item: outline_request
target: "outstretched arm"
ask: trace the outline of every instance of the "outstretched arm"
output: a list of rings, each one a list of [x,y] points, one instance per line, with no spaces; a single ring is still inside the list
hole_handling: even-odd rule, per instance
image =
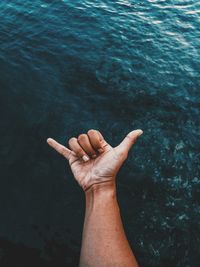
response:
[[[95,185],[85,192],[86,198],[86,210],[83,234],[80,262],[80,267],[134,267],[138,266],[132,251],[129,245],[126,237],[124,231],[120,215],[119,207],[117,202],[115,182],[107,182],[100,185]]]
[[[118,146],[114,148],[109,145],[98,131],[91,130],[86,134],[82,134],[77,138],[72,137],[69,141],[69,149],[61,145],[51,138],[47,140],[50,145],[61,154],[68,159],[73,173],[76,179],[85,192],[86,202],[86,209],[82,241],[81,255],[80,260],[80,267],[138,267],[138,265],[125,235],[122,223],[116,195],[116,185],[115,181],[116,175],[122,164],[128,156],[128,152],[138,137],[142,134],[142,130],[137,130],[130,132]]]

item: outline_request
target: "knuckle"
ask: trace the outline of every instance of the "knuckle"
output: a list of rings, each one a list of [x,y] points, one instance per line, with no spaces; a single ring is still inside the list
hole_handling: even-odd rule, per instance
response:
[[[135,138],[131,137],[131,135],[129,134],[126,136],[127,140],[128,138],[130,142],[133,143],[135,142]]]
[[[65,151],[64,147],[62,147],[60,151],[61,154],[64,155]]]
[[[84,154],[82,149],[80,148],[79,147],[76,151],[77,154],[81,156],[83,154]]]
[[[127,134],[126,137],[127,138],[132,140],[131,136],[129,135],[131,134]]]

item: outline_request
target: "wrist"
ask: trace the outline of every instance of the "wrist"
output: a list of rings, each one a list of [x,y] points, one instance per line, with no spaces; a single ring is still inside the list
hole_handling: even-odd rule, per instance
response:
[[[101,182],[92,184],[92,185],[85,190],[85,193],[86,197],[92,195],[100,195],[104,194],[109,195],[115,195],[116,193],[116,183],[114,178],[113,180]]]
[[[95,211],[95,210],[99,212],[101,211],[103,217],[103,214],[108,207],[110,205],[114,205],[112,204],[117,203],[116,184],[115,181],[110,180],[112,181],[103,182],[96,184],[94,184],[89,188],[85,192],[86,205],[87,215],[88,215]]]

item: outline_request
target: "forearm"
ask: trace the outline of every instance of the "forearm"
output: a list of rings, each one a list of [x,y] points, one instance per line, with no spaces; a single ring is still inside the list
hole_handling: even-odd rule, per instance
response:
[[[116,199],[115,177],[123,163],[126,159],[129,151],[139,136],[143,133],[140,129],[129,132],[117,147],[113,147],[106,141],[101,133],[97,130],[91,129],[87,133],[69,139],[69,148],[60,144],[51,138],[47,139],[48,144],[68,160],[75,178],[79,184],[86,192],[86,212],[83,233],[81,254],[80,263],[80,267],[138,267],[137,263],[131,250],[125,235],[120,215],[119,207]]]
[[[82,241],[82,245],[80,263],[80,267],[128,267],[138,267],[136,261],[125,235],[121,219],[119,208],[117,201],[115,182],[108,182],[103,184],[95,185],[86,192],[86,211],[85,218]]]

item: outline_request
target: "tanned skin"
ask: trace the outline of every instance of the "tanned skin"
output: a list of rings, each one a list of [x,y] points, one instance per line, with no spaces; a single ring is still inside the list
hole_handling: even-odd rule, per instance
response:
[[[142,130],[134,130],[129,133],[118,146],[113,147],[107,142],[99,131],[91,129],[87,133],[83,133],[76,137],[69,138],[68,148],[60,144],[51,138],[47,139],[48,144],[52,147],[59,153],[64,156],[69,163],[74,177],[85,193],[86,204],[86,208],[83,232],[82,237],[82,244],[80,260],[80,267],[139,267],[127,240],[122,223],[116,193],[116,176],[124,161],[127,159],[129,151],[139,136],[143,133]]]

